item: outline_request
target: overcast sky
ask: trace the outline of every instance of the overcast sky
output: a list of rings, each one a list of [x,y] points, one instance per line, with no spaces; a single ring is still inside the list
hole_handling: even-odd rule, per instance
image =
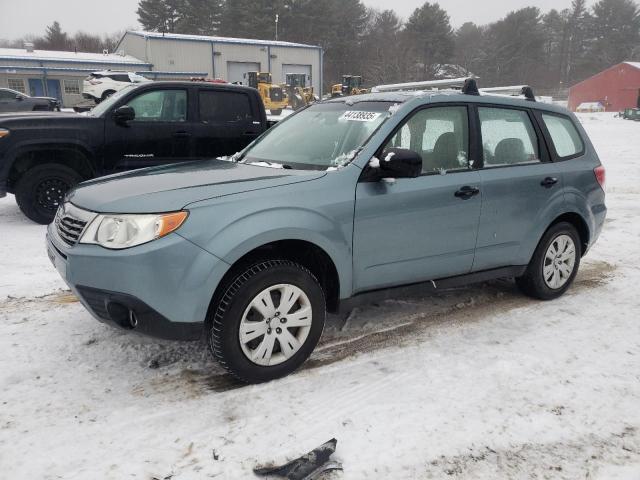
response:
[[[93,33],[111,33],[131,28],[138,28],[136,12],[138,0],[0,0],[0,38],[11,39],[21,37],[28,34],[42,34],[46,26],[56,20],[60,22],[64,30],[71,33],[81,30]],[[483,24],[500,18],[510,11],[526,6],[535,5],[545,11],[553,8],[562,9],[570,6],[571,0],[439,0],[440,5],[447,10],[455,28],[468,20]],[[403,17],[407,18],[414,9],[424,3],[422,0],[396,0],[392,2],[385,0],[363,0],[365,4],[379,8],[393,8]]]

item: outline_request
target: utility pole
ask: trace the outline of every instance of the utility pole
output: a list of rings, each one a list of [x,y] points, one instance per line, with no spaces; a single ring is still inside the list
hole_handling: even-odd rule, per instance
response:
[[[277,42],[278,38],[278,28],[279,16],[277,13],[275,16],[275,39]]]

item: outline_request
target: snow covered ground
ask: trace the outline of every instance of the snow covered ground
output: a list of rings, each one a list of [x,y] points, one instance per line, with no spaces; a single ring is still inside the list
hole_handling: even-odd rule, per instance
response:
[[[345,325],[332,318],[318,349],[303,370],[287,378],[264,385],[244,386],[234,383],[210,360],[202,345],[161,342],[118,332],[95,321],[68,293],[47,259],[44,247],[44,228],[22,218],[12,197],[0,200],[0,477],[10,479],[251,478],[255,463],[278,462],[300,455],[335,436],[339,441],[335,457],[344,463],[345,472],[334,477],[349,479],[419,479],[574,478],[636,480],[640,478],[640,249],[640,124],[616,119],[610,114],[588,114],[581,117],[607,168],[609,217],[600,241],[584,261],[576,283],[565,297],[546,304],[522,297],[510,282],[503,281],[374,304],[356,312]]]

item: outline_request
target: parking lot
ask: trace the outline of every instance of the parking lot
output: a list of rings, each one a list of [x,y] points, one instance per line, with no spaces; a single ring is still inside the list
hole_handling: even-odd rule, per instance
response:
[[[559,478],[636,479],[640,461],[640,301],[637,291],[640,275],[640,124],[615,118],[610,114],[585,114],[580,116],[607,169],[608,218],[601,238],[584,261],[575,284],[565,297],[545,304],[523,297],[511,282],[501,281],[377,303],[358,309],[346,320],[331,318],[318,348],[302,370],[284,379],[256,386],[242,386],[224,374],[201,344],[164,342],[122,333],[96,322],[68,291],[46,256],[44,228],[24,218],[11,195],[0,200],[0,370],[0,460],[3,478],[250,478],[255,464],[286,461],[334,437],[339,440],[335,457],[344,464],[344,478]]]

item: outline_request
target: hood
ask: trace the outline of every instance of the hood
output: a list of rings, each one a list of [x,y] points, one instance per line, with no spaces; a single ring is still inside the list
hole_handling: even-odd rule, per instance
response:
[[[73,119],[77,120],[82,118],[86,118],[74,112],[62,112],[40,111],[32,111],[28,112],[24,112],[4,113],[0,114],[0,123],[6,124],[15,120],[19,121],[22,120],[26,120],[30,122],[34,122],[40,120],[45,121],[49,121],[54,118],[58,121],[62,121],[65,119]]]
[[[102,213],[151,213],[176,211],[193,202],[255,190],[269,188],[321,178],[327,173],[322,171],[276,169],[271,167],[251,165],[220,160],[205,160],[150,168],[108,176],[82,183],[68,195],[68,200],[78,207]]]
[[[60,101],[56,98],[50,97],[30,97],[31,99],[42,100],[46,100],[46,101],[58,103]]]

